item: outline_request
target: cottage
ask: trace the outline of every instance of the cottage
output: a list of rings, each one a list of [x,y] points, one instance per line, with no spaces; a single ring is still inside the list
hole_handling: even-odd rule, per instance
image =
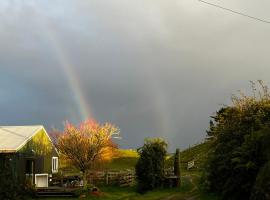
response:
[[[49,136],[43,126],[40,125],[36,126],[0,126],[0,170],[5,169],[8,165],[19,182],[23,183],[26,181],[36,185],[36,187],[48,187],[50,178],[54,174],[58,173],[58,154]]]

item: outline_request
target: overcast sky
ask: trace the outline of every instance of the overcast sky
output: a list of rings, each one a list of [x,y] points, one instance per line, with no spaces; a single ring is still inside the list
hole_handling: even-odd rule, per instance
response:
[[[170,143],[170,150],[177,147],[185,148],[202,140],[205,136],[209,121],[211,115],[224,104],[230,104],[230,95],[240,89],[249,89],[249,80],[263,79],[269,85],[270,69],[270,24],[257,21],[204,4],[196,0],[24,0],[0,0],[0,125],[18,125],[43,124],[48,130],[52,127],[62,129],[65,119],[77,124],[89,114],[100,122],[110,122],[120,127],[123,139],[119,141],[121,147],[134,148],[142,145],[144,137],[164,137]],[[210,2],[266,20],[270,21],[270,0],[257,1],[251,0],[212,0]]]

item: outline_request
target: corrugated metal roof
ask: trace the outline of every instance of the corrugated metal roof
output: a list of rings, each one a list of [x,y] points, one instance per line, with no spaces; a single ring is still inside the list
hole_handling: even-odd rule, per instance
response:
[[[18,150],[32,138],[36,133],[42,129],[44,129],[42,125],[37,125],[33,126],[0,126],[0,152],[15,152]]]

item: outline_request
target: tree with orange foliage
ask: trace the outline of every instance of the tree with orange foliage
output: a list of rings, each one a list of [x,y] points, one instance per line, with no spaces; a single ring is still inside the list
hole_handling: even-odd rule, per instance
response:
[[[117,146],[112,140],[115,135],[119,135],[119,129],[111,124],[107,123],[103,124],[100,124],[92,120],[88,120],[80,124],[79,126],[75,126],[67,122],[64,130],[62,134],[58,137],[57,146],[61,154],[68,158],[75,167],[83,173],[83,178],[84,186],[87,187],[87,173],[93,168],[94,164],[111,158],[113,153]]]

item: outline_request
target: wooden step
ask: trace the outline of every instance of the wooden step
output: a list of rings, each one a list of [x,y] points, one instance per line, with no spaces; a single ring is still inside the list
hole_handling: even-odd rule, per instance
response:
[[[73,193],[57,192],[38,192],[37,194],[36,192],[36,197],[71,197],[75,195]]]
[[[69,189],[58,187],[59,188],[54,187],[50,187],[48,188],[40,188],[36,189],[36,197],[70,197],[74,196],[74,189]]]

